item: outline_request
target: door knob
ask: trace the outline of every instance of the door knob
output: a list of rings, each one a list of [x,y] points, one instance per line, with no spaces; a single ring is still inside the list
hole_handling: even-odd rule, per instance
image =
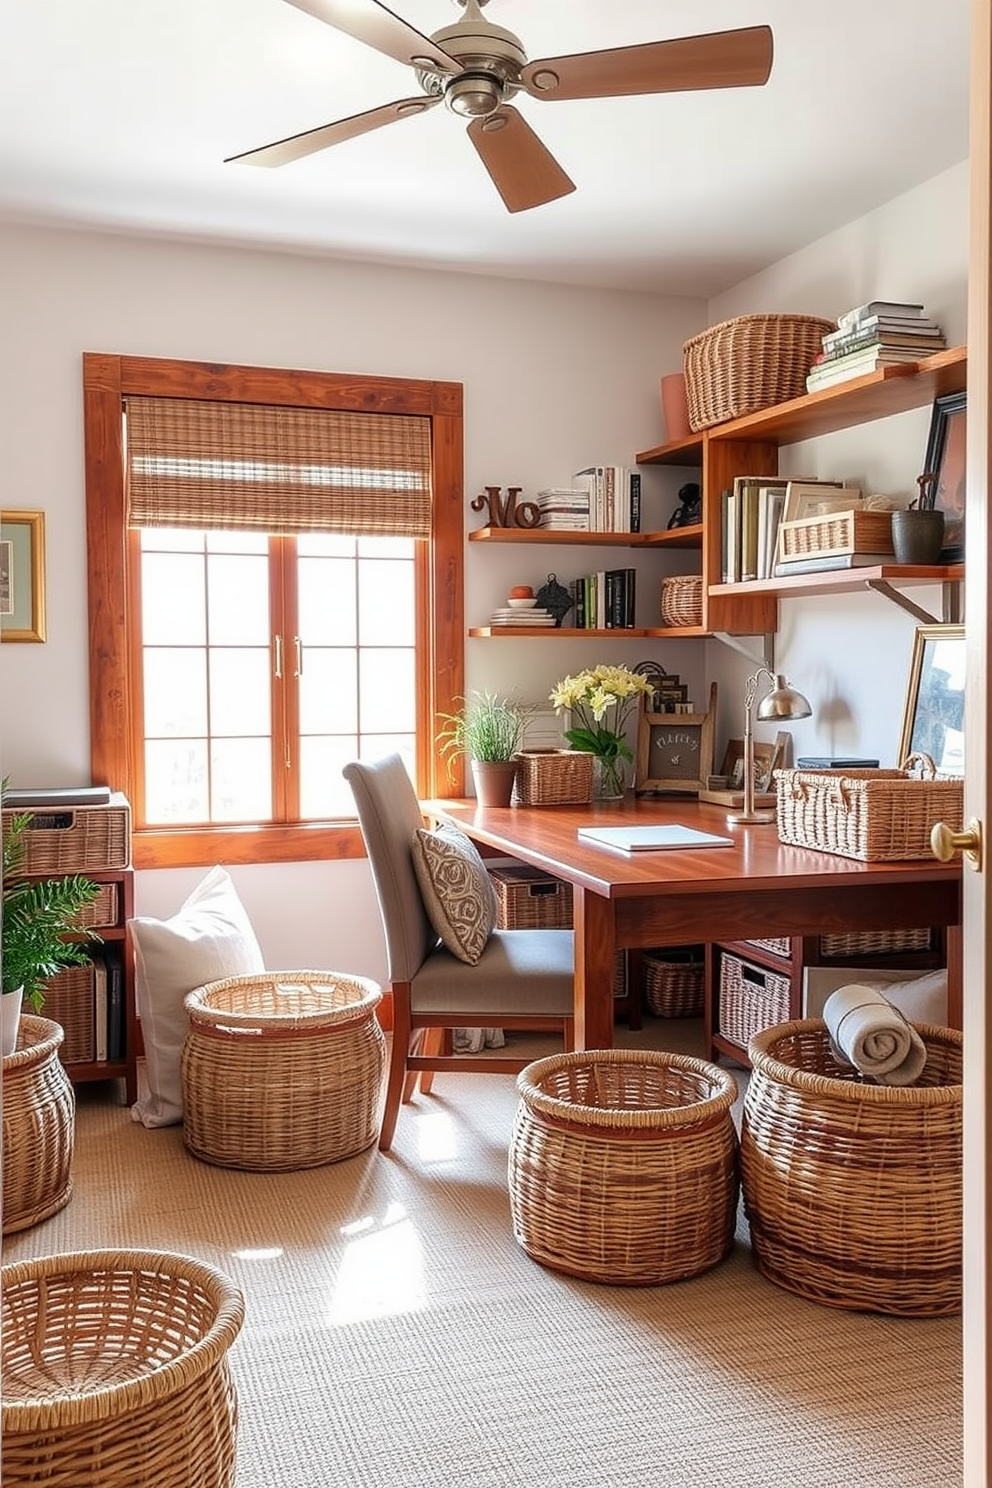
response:
[[[980,822],[973,818],[963,830],[955,832],[945,822],[938,822],[933,826],[930,839],[932,852],[939,861],[949,861],[959,851],[963,853],[974,869],[980,870],[982,866],[982,830]]]

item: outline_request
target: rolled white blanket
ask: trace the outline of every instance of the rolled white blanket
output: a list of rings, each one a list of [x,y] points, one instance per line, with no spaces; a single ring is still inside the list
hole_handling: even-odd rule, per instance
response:
[[[926,1066],[926,1046],[920,1036],[899,1010],[879,991],[861,984],[851,984],[837,989],[825,1001],[823,1015],[836,1053],[864,1074],[885,1085],[902,1086],[914,1084]]]

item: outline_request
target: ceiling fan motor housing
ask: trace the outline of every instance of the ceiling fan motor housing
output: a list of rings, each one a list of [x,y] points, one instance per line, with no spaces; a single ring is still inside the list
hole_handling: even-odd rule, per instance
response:
[[[474,6],[468,6],[464,20],[433,33],[430,39],[460,65],[461,71],[452,77],[417,68],[418,82],[430,96],[443,97],[447,105],[456,114],[472,117],[486,117],[520,89],[520,72],[528,60],[520,38],[508,30],[488,22]]]

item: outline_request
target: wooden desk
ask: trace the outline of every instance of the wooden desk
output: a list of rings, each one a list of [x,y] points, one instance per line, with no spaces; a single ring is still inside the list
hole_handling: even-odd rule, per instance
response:
[[[624,948],[939,925],[947,928],[949,1023],[962,1026],[961,859],[946,864],[933,860],[870,864],[780,843],[774,825],[728,827],[725,809],[693,800],[627,800],[624,805],[482,808],[473,800],[423,802],[426,813],[459,826],[472,838],[573,884],[575,943],[575,1031],[577,1048],[604,1048],[612,1045],[612,980],[615,951]],[[603,825],[678,822],[734,838],[732,847],[623,854],[581,843],[576,828],[596,822]]]

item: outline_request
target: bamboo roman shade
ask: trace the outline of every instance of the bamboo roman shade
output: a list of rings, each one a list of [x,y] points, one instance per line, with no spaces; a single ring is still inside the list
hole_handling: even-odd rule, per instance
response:
[[[250,529],[276,534],[325,531],[425,538],[430,535],[431,477],[431,423],[428,417],[182,399],[128,396],[125,403],[129,526]]]

